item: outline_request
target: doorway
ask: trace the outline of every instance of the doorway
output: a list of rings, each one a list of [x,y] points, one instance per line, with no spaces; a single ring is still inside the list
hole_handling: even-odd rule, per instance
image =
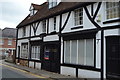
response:
[[[59,44],[48,44],[44,45],[43,49],[44,47],[43,54],[42,67],[42,69],[46,70],[51,72],[60,73],[60,57],[59,48]]]
[[[107,75],[106,73],[107,78],[120,78],[120,36],[108,36],[110,37],[106,37],[106,71]]]

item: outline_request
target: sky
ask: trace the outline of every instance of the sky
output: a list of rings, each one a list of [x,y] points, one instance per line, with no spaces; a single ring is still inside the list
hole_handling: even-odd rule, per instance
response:
[[[29,10],[31,3],[37,4],[41,4],[47,1],[48,0],[0,0],[0,28],[2,29],[6,27],[12,28],[16,28],[17,25],[30,13]]]

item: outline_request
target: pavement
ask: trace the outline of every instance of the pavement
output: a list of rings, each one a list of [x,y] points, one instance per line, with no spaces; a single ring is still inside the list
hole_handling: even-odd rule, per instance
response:
[[[20,65],[16,65],[16,64],[3,61],[2,60],[2,64],[3,64],[13,67],[20,69],[33,74],[41,76],[45,78],[54,79],[52,80],[56,80],[63,79],[61,80],[66,79],[64,80],[68,79],[69,80],[70,79],[75,80],[73,79],[77,79],[77,78],[69,76],[67,76],[55,73],[50,72],[43,70],[30,68],[25,66]]]

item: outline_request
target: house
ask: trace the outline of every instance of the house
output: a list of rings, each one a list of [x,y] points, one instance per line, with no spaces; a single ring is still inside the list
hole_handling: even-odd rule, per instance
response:
[[[119,2],[59,2],[61,1],[56,2],[52,2],[49,0],[49,1],[42,4],[41,5],[31,4],[30,10],[30,14],[17,26],[17,52],[16,59],[17,63],[31,67],[49,71],[66,75],[70,75],[75,77],[86,78],[120,78],[120,69],[119,71],[120,63],[120,48],[120,29],[119,6]]]
[[[0,49],[2,55],[4,56],[11,57],[12,60],[13,53],[15,56],[16,44],[16,31],[18,31],[14,28],[3,28],[5,29],[1,30],[1,34],[0,43],[1,48]]]

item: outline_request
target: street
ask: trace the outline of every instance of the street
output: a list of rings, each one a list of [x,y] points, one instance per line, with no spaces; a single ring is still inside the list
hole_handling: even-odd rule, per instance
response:
[[[0,78],[2,78],[2,80],[37,80],[35,79],[39,80],[43,80],[44,77],[37,75],[31,73],[17,68],[3,64],[0,64]]]

